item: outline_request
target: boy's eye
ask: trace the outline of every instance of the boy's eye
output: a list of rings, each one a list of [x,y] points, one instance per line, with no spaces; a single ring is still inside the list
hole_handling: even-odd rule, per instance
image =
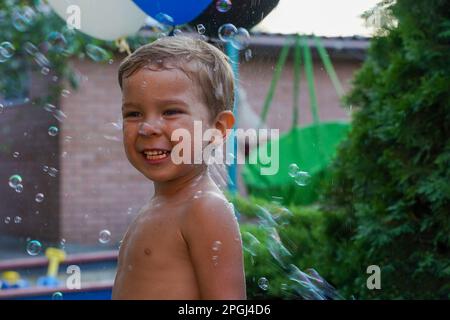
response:
[[[181,110],[174,109],[170,109],[165,111],[164,110],[164,115],[169,115],[167,116],[174,115],[179,113],[183,113],[182,112]]]
[[[140,114],[140,112],[128,112],[124,114],[124,118],[133,117],[139,116]]]

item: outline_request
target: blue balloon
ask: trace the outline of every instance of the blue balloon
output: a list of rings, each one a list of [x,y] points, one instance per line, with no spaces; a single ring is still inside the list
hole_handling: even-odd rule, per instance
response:
[[[188,23],[193,20],[203,12],[213,0],[140,0],[133,0],[136,5],[154,19],[162,23],[173,26],[176,25]]]

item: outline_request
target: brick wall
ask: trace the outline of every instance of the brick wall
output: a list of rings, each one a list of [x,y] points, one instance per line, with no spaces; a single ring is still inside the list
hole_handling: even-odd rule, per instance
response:
[[[0,115],[0,235],[11,235],[19,237],[24,240],[28,237],[42,241],[55,241],[59,236],[59,207],[60,177],[59,173],[53,177],[43,171],[43,166],[53,167],[59,170],[59,136],[49,136],[48,131],[49,126],[60,127],[60,123],[48,112],[43,109],[41,105],[28,102],[5,107]],[[30,86],[30,101],[44,94],[49,86],[50,77],[46,77],[38,72],[29,72]],[[10,187],[8,181],[13,174],[18,174],[22,177],[23,191],[18,193]],[[37,192],[44,194],[44,200],[40,203],[35,201]],[[15,217],[20,217],[20,223],[15,222]],[[17,157],[12,156],[15,151],[19,153]]]

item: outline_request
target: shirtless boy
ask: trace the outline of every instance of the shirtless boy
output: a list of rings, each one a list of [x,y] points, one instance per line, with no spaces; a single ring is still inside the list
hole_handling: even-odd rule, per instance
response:
[[[119,81],[123,96],[122,104],[124,147],[127,158],[134,167],[154,183],[155,191],[153,198],[142,208],[123,238],[118,259],[118,269],[113,290],[113,299],[169,299],[173,300],[196,299],[246,299],[246,293],[241,236],[232,207],[210,176],[207,164],[194,162],[177,164],[173,162],[173,148],[185,138],[172,140],[172,133],[177,129],[184,129],[193,135],[195,121],[201,121],[202,130],[218,129],[225,141],[227,132],[235,124],[232,109],[234,100],[233,74],[226,56],[217,48],[201,40],[178,36],[163,38],[142,47],[124,60],[119,70]],[[214,141],[201,141],[203,147]]]

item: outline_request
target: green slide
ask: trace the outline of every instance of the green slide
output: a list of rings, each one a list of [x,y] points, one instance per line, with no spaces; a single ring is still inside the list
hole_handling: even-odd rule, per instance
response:
[[[347,134],[350,128],[349,123],[339,122],[319,122],[317,101],[315,93],[311,53],[303,38],[296,36],[295,41],[294,64],[294,87],[292,127],[288,132],[280,136],[278,141],[269,142],[256,148],[251,152],[242,172],[244,182],[248,191],[252,195],[265,198],[271,200],[275,197],[283,197],[282,204],[308,205],[316,201],[323,181],[328,178],[328,167],[336,152],[337,147]],[[312,112],[314,123],[305,127],[297,127],[298,119],[298,104],[301,56],[303,50],[306,78],[308,83]],[[281,52],[279,60],[275,69],[274,76],[263,110],[261,117],[264,122],[282,69],[288,54],[289,46],[287,41]],[[342,94],[342,89],[327,54],[318,39],[316,38],[317,49],[339,96]],[[265,167],[278,168],[277,173],[270,175],[263,175],[260,170]],[[279,156],[270,154],[272,143],[279,143]],[[269,156],[272,160],[270,164],[262,164],[260,160],[260,154]]]

